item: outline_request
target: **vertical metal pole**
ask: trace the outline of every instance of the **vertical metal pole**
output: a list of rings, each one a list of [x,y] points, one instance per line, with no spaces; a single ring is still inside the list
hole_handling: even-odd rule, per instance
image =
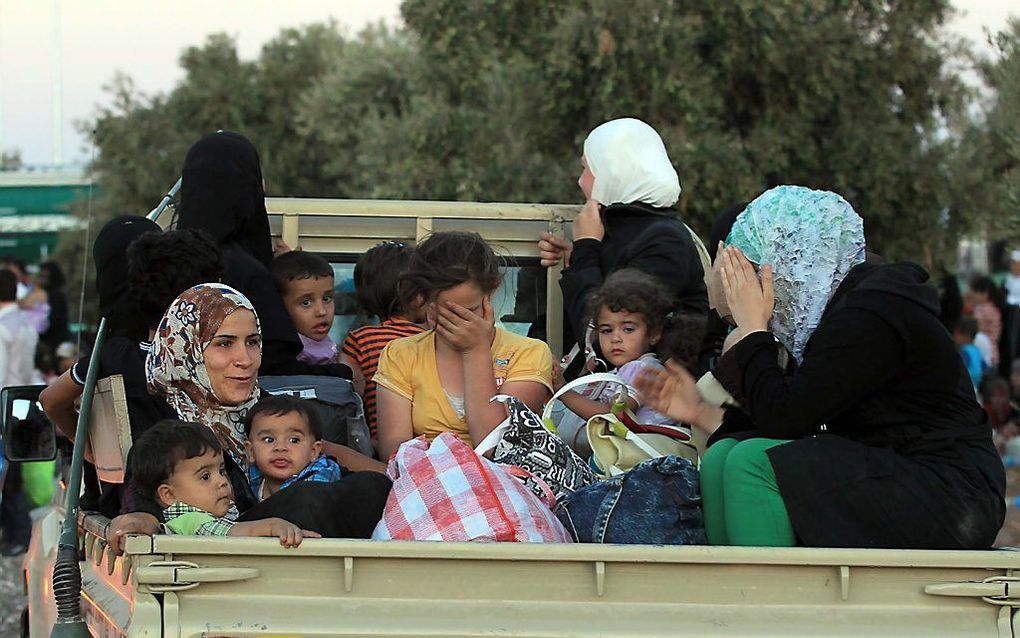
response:
[[[299,217],[298,213],[288,212],[284,212],[282,216],[281,239],[292,249],[296,250],[300,248]]]
[[[546,288],[546,340],[554,357],[554,361],[558,361],[564,354],[562,293],[558,283],[562,269],[562,262],[555,266],[546,268],[547,283]],[[549,232],[555,236],[563,237],[563,221],[557,217],[549,224]]]
[[[88,638],[90,634],[81,613],[80,598],[82,580],[79,563],[78,538],[78,510],[82,481],[85,448],[88,438],[89,419],[98,375],[98,360],[105,340],[106,318],[102,318],[100,323],[85,382],[75,436],[71,466],[66,491],[65,515],[59,540],[53,575],[52,589],[57,608],[57,619],[50,638]]]

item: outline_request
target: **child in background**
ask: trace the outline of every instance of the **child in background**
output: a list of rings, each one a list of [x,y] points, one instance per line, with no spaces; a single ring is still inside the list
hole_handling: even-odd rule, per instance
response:
[[[131,458],[132,480],[143,496],[151,498],[163,508],[163,526],[167,533],[194,535],[268,537],[277,537],[284,547],[297,547],[305,537],[318,538],[319,533],[303,530],[279,517],[246,522],[237,522],[237,510],[233,503],[231,486],[225,471],[222,446],[211,429],[201,424],[174,420],[163,420],[148,430],[134,443]]]
[[[974,305],[972,313],[977,323],[977,330],[979,334],[985,335],[986,340],[975,340],[975,344],[981,349],[985,359],[992,368],[997,368],[999,360],[999,345],[1002,329],[1001,313],[998,307],[997,298],[999,291],[992,280],[986,276],[979,276],[971,280],[970,285],[971,296]]]
[[[979,348],[974,342],[977,332],[977,321],[972,317],[964,316],[957,322],[953,336],[972,382],[975,388],[979,388],[985,373],[990,368]]]
[[[1002,378],[996,377],[987,380],[982,391],[985,398],[983,406],[988,415],[989,423],[993,430],[993,438],[1001,455],[1006,449],[1006,444],[1020,433],[1020,407],[1011,401],[1009,382]]]
[[[342,346],[341,362],[350,366],[353,370],[355,387],[364,399],[367,419],[373,441],[377,440],[376,384],[374,380],[381,351],[392,341],[424,332],[424,328],[417,324],[423,317],[416,316],[418,312],[409,312],[399,295],[398,278],[406,269],[410,261],[413,248],[402,243],[389,241],[380,244],[367,251],[358,261],[354,270],[354,282],[359,303],[366,313],[379,318],[379,324],[359,327],[348,334]]]
[[[320,256],[304,251],[290,251],[280,255],[271,262],[270,270],[274,283],[282,298],[286,309],[293,321],[303,345],[303,350],[296,358],[300,361],[317,365],[337,363],[339,359],[337,346],[329,336],[335,312],[334,295],[334,272],[329,263]]]
[[[589,301],[590,315],[598,337],[599,348],[603,357],[612,368],[610,372],[617,374],[628,384],[628,403],[638,422],[643,424],[676,425],[672,419],[650,408],[641,405],[640,397],[632,385],[643,369],[664,367],[655,353],[663,339],[673,301],[666,289],[650,276],[635,269],[622,269],[611,274]],[[564,405],[583,420],[605,413],[619,387],[608,383],[592,397],[569,390],[560,397]],[[702,330],[672,339],[674,349],[686,350],[687,356],[696,357],[696,347],[678,348],[681,342],[699,343],[701,338]]]
[[[307,480],[323,482],[339,481],[342,476],[339,464],[322,453],[322,425],[313,405],[301,399],[285,395],[268,395],[257,402],[246,416],[244,424],[247,441],[245,445],[250,459],[249,480],[254,494],[260,502],[297,482]]]

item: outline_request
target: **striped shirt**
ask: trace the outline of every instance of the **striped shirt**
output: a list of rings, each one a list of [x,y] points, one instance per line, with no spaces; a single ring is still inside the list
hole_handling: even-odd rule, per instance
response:
[[[380,325],[364,326],[349,332],[342,347],[342,352],[360,367],[365,379],[365,406],[367,419],[373,441],[377,437],[376,416],[376,385],[373,379],[378,367],[379,356],[387,344],[394,340],[418,334],[424,331],[423,327],[410,322],[406,318],[397,316],[384,320]]]

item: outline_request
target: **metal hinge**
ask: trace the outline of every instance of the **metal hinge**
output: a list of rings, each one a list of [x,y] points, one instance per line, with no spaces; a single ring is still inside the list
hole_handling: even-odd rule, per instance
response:
[[[243,567],[203,567],[191,562],[183,561],[158,561],[134,568],[137,585],[143,585],[153,593],[191,589],[203,583],[213,583],[239,581],[257,578],[260,574],[259,569]]]
[[[994,576],[979,582],[965,582],[932,584],[924,587],[925,594],[940,596],[963,597],[978,597],[989,604],[1013,607],[1020,607],[1020,578],[1008,576]]]

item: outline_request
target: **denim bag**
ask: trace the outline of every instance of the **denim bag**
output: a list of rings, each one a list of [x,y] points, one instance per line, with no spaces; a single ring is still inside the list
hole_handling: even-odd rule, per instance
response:
[[[576,542],[622,544],[687,545],[707,544],[701,505],[699,472],[690,460],[673,456],[665,456],[642,462],[627,472],[580,489],[562,499],[556,510],[557,515]]]

